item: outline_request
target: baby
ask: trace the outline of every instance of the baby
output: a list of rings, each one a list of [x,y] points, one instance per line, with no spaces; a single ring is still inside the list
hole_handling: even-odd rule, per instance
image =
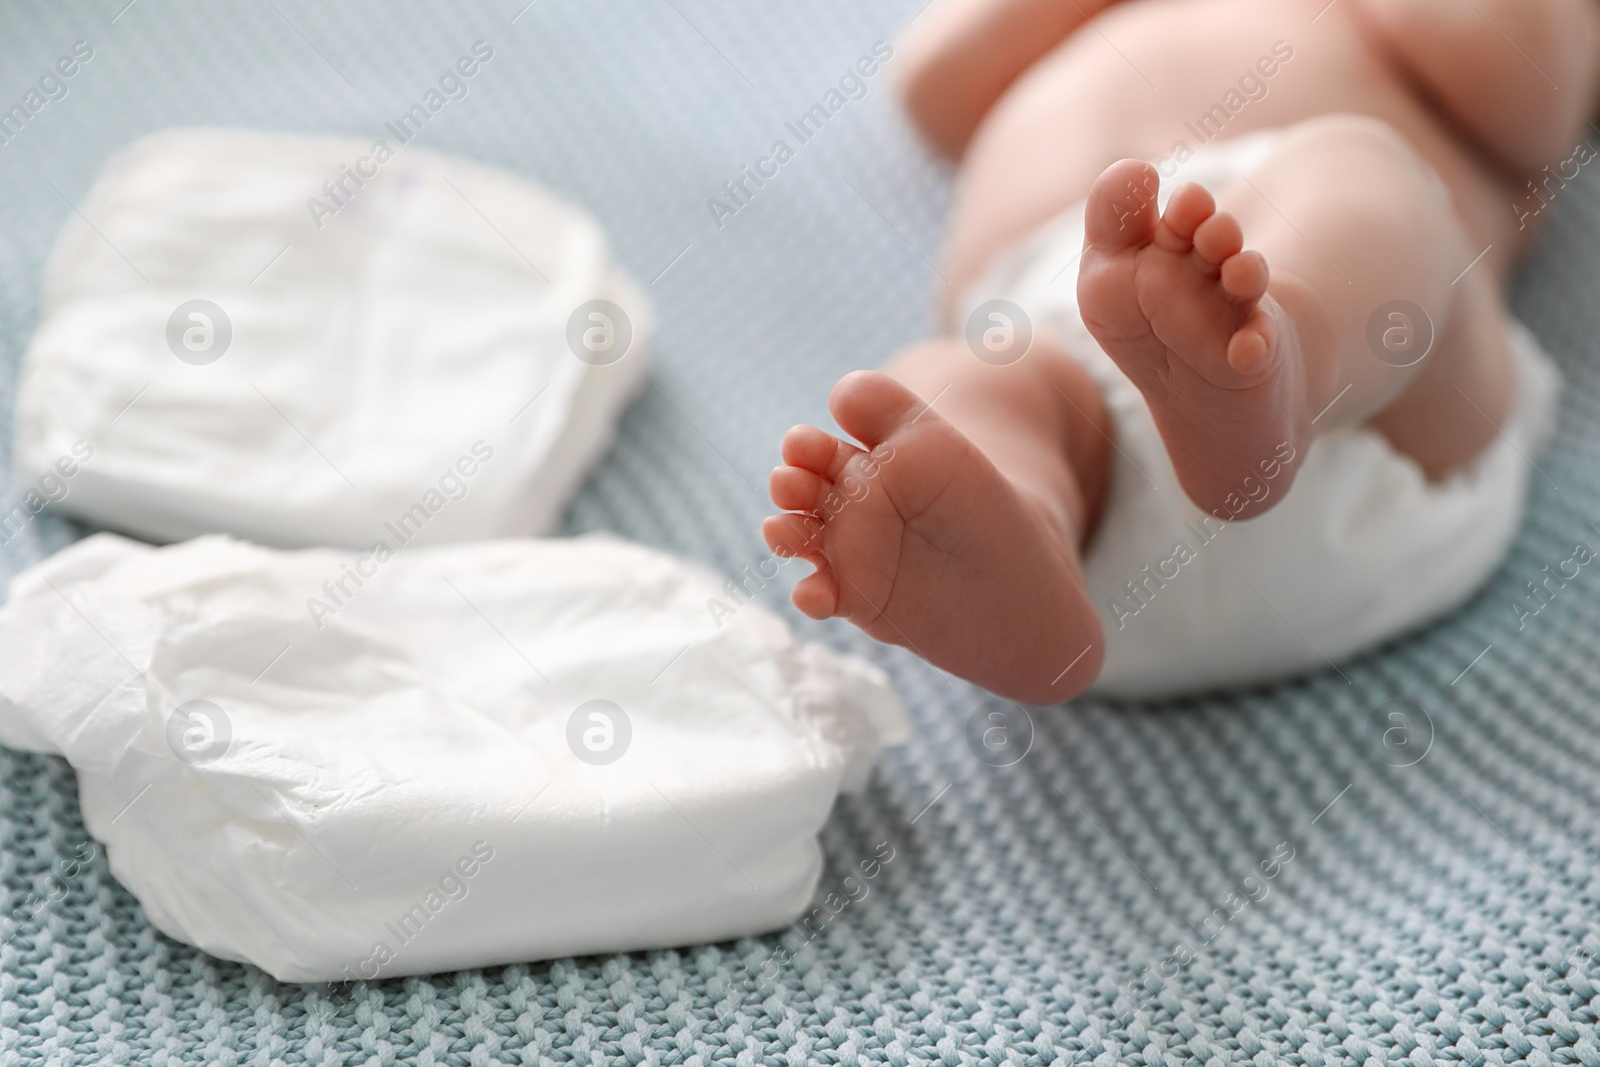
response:
[[[1545,205],[1593,154],[1583,142],[1600,77],[1600,5],[1582,0],[935,0],[900,51],[906,107],[924,136],[961,168],[941,274],[947,335],[903,351],[880,372],[852,372],[832,390],[829,410],[853,441],[799,425],[784,438],[763,533],[772,550],[816,565],[793,589],[793,603],[810,618],[845,617],[869,634],[1015,701],[1056,704],[1091,687],[1140,696],[1239,683],[1326,666],[1455,606],[1491,573],[1508,546],[1554,405],[1554,369],[1506,309],[1504,286]]]

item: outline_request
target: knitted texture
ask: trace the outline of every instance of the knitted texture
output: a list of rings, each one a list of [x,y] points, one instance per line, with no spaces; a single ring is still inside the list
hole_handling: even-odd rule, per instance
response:
[[[1586,172],[1550,211],[1560,218],[1520,280],[1516,304],[1570,376],[1557,443],[1538,463],[1529,523],[1502,571],[1468,608],[1424,633],[1295,685],[1145,708],[1080,703],[1034,712],[1032,747],[1010,767],[981,762],[966,740],[985,695],[840,624],[814,625],[787,608],[781,581],[760,594],[807,635],[868,656],[889,670],[916,718],[916,739],[884,761],[864,796],[842,799],[826,829],[821,903],[863,862],[891,855],[852,903],[804,928],[723,944],[342,986],[286,986],[158,935],[85,837],[71,769],[61,760],[0,751],[0,873],[10,934],[0,949],[0,1063],[307,1064],[757,1063],[1280,1064],[1600,1063],[1593,968],[1600,846],[1600,608],[1590,567],[1518,628],[1525,583],[1597,539],[1600,517],[1599,184]],[[247,6],[116,0],[97,5],[3,5],[0,106],[10,107],[80,38],[95,54],[0,152],[0,410],[7,412],[49,244],[113,149],[165,126],[212,124],[378,136],[480,38],[496,49],[462,98],[435,115],[417,143],[505,167],[548,184],[594,210],[661,310],[659,363],[616,448],[569,514],[569,532],[608,528],[732,573],[763,558],[764,479],[789,424],[823,419],[830,384],[928,332],[950,175],[914,142],[882,74],[805,143],[785,130],[879,40],[893,41],[915,7],[827,1],[757,5],[707,0],[494,0],[446,7],[268,0]],[[705,203],[782,138],[795,154],[730,215]],[[84,532],[47,514],[0,550],[11,573]]]

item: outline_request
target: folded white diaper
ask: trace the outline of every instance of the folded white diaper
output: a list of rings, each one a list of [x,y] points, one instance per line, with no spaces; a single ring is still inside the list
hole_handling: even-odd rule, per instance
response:
[[[39,323],[21,373],[14,452],[19,483],[32,485],[75,447],[93,452],[58,507],[83,518],[163,542],[221,531],[272,544],[366,547],[392,526],[395,535],[425,543],[548,532],[586,472],[610,444],[620,410],[643,384],[653,326],[650,306],[614,263],[594,220],[531,183],[488,168],[428,153],[389,134],[378,142],[217,130],[179,130],[145,137],[114,158],[60,235],[44,282]]]
[[[163,932],[225,958],[253,962],[283,981],[370,979],[535,959],[725,939],[781,927],[807,908],[821,870],[816,834],[840,789],[860,786],[880,748],[906,738],[905,717],[883,674],[866,663],[793,641],[782,621],[752,602],[729,614],[720,582],[664,554],[604,536],[420,548],[374,558],[330,550],[276,551],[217,536],[159,549],[105,533],[81,542],[14,579],[0,624],[0,744],[65,756],[77,770],[85,825],[107,848],[112,870]]]
[[[1316,439],[1288,492],[1272,510],[1249,522],[1222,522],[1196,507],[1182,491],[1144,398],[1087,331],[1078,312],[1074,263],[1083,248],[1083,206],[1080,202],[1004,256],[966,297],[961,322],[985,300],[1006,299],[1023,309],[1035,331],[1049,332],[1095,379],[1114,422],[1117,447],[1104,515],[1085,562],[1086,582],[1107,634],[1107,660],[1092,692],[1128,698],[1154,697],[1262,682],[1320,669],[1432,619],[1465,601],[1499,564],[1519,527],[1534,457],[1553,431],[1560,374],[1527,329],[1513,325],[1518,387],[1513,409],[1497,440],[1467,468],[1434,482],[1376,432],[1363,427],[1344,428]],[[1163,174],[1162,197],[1186,179],[1216,190],[1250,169],[1269,151],[1274,132],[1205,147],[1175,174]],[[1239,499],[1282,494],[1281,464],[1294,454],[1287,441],[1238,486]]]

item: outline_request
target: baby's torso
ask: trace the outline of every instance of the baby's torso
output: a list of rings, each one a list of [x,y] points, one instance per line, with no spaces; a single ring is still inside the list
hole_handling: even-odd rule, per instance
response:
[[[957,290],[985,267],[992,256],[1085,195],[1099,171],[1119,158],[1178,159],[1209,143],[1334,112],[1357,112],[1380,118],[1400,130],[1449,185],[1467,228],[1480,246],[1495,245],[1491,267],[1504,270],[1521,244],[1513,215],[1513,181],[1419,97],[1360,26],[1351,0],[1242,0],[1129,0],[1103,11],[1020,78],[989,116],[967,153],[952,231],[950,274]]]

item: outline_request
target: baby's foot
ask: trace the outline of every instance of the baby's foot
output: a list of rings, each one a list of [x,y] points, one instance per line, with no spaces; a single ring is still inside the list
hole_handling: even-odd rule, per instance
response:
[[[768,543],[779,555],[804,557],[818,568],[793,589],[793,602],[809,618],[846,617],[875,639],[909,648],[938,666],[1014,700],[1037,704],[1058,703],[1083,691],[1099,673],[1103,637],[1093,608],[1084,591],[1074,538],[1058,508],[1016,487],[960,432],[898,381],[879,372],[856,372],[842,379],[829,398],[835,420],[865,449],[808,426],[794,427],[782,442],[785,465],[774,470],[770,483],[772,500],[789,514],[768,517],[762,529]]]
[[[1310,436],[1298,335],[1291,319],[1267,292],[1268,268],[1260,253],[1242,250],[1242,230],[1232,215],[1218,211],[1209,192],[1193,184],[1175,190],[1163,216],[1156,210],[1157,171],[1148,164],[1126,159],[1105,170],[1092,188],[1086,211],[1086,242],[1078,283],[1081,314],[1090,332],[1145,396],[1183,488],[1197,505],[1220,518],[1247,518],[1276,503],[1287,489]]]

